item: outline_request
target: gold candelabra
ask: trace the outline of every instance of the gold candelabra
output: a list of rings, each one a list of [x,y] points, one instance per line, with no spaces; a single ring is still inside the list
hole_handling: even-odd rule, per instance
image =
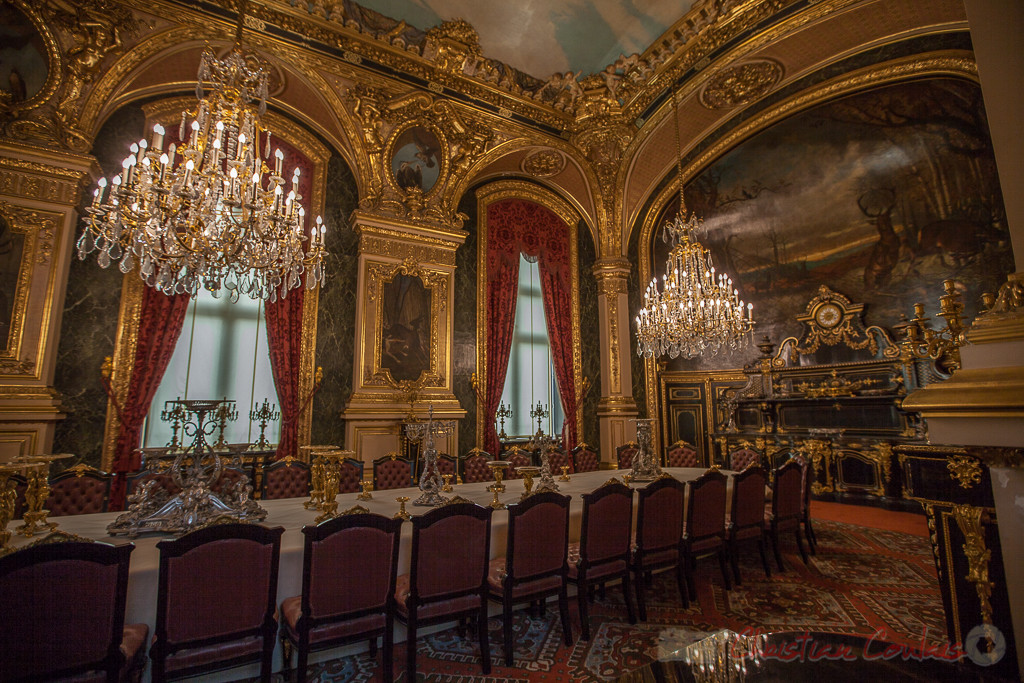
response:
[[[488,466],[492,471],[495,481],[487,489],[493,493],[493,498],[490,505],[493,509],[500,509],[504,508],[504,504],[499,500],[499,494],[505,492],[505,487],[503,480],[505,470],[510,466],[509,462],[498,460],[486,462]]]
[[[568,473],[569,467],[568,465],[564,465],[560,468],[562,473],[558,480],[563,481],[571,481]]]
[[[211,447],[216,451],[223,451],[228,450],[228,445],[224,437],[227,422],[236,420],[238,416],[238,412],[234,400],[229,401],[225,396],[214,411],[214,415],[219,434],[216,443]]]
[[[929,318],[925,317],[924,305],[918,302],[914,306],[914,318],[898,326],[903,330],[904,338],[900,343],[902,361],[908,364],[916,360],[933,360],[942,368],[951,373],[961,368],[960,349],[964,342],[963,303],[955,281],[946,279],[943,283],[945,294],[939,298],[940,308],[939,316],[945,320],[945,327],[941,329],[933,329],[929,324]]]
[[[523,475],[524,491],[520,499],[522,501],[526,500],[532,493],[533,483],[533,479],[541,470],[541,468],[534,466],[521,466],[516,468],[516,472]]]
[[[500,422],[500,430],[498,436],[499,440],[504,441],[508,438],[504,430],[504,424],[506,419],[511,419],[513,416],[511,405],[507,406],[502,402],[496,412],[495,416]]]
[[[19,468],[8,465],[0,465],[0,556],[6,551],[11,538],[11,533],[7,528],[14,517],[17,496],[16,489],[10,477],[17,472]]]
[[[48,511],[44,507],[51,491],[48,482],[51,463],[57,460],[73,457],[72,454],[56,454],[52,455],[38,455],[15,458],[15,464],[24,466],[27,471],[26,504],[26,511],[23,517],[23,523],[15,530],[23,536],[30,537],[38,533],[55,529],[59,524],[47,520]]]
[[[167,445],[169,450],[176,453],[181,447],[181,443],[178,438],[179,431],[186,416],[186,412],[180,396],[174,401],[166,401],[164,409],[161,412],[161,421],[172,423],[172,439]]]
[[[372,480],[364,480],[360,482],[360,484],[362,491],[357,495],[357,499],[362,500],[371,500],[373,497],[371,492],[373,484]]]
[[[395,499],[400,505],[399,511],[394,516],[395,519],[402,519],[408,521],[412,518],[406,508],[406,503],[411,499],[407,496],[402,496]]]
[[[534,438],[539,440],[543,438],[545,433],[542,427],[542,420],[549,415],[548,406],[541,403],[539,399],[535,407],[531,408],[530,414],[531,418],[537,420],[538,428]]]
[[[280,413],[276,410],[276,406],[269,403],[269,399],[265,399],[262,405],[257,406],[255,410],[250,410],[250,420],[260,422],[260,433],[258,441],[253,444],[253,450],[262,451],[268,450],[271,445],[265,436],[265,431],[268,423],[280,419]]]

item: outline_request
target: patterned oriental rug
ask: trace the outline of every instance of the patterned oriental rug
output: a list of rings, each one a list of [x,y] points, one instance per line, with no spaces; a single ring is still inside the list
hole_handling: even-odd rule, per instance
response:
[[[725,591],[715,558],[699,561],[696,576],[698,600],[683,610],[672,572],[657,574],[647,594],[648,622],[628,625],[620,587],[612,587],[590,607],[592,640],[580,640],[575,597],[570,596],[571,617],[576,641],[572,647],[563,646],[556,602],[550,601],[543,617],[530,616],[525,605],[514,613],[515,667],[505,666],[499,616],[488,620],[493,672],[487,678],[481,674],[474,628],[462,639],[454,628],[419,638],[418,680],[452,683],[534,681],[608,681],[657,659],[660,652],[671,652],[724,627],[737,632],[806,631],[874,636],[878,640],[915,646],[946,643],[945,625],[930,543],[920,536],[841,523],[815,520],[819,551],[805,567],[790,534],[782,546],[786,572],[778,574],[772,561],[773,577],[766,580],[756,548],[749,545],[739,561],[744,585]],[[381,680],[377,660],[363,653],[310,666],[309,681],[337,682]],[[398,681],[405,681],[405,643],[395,646],[395,673]]]

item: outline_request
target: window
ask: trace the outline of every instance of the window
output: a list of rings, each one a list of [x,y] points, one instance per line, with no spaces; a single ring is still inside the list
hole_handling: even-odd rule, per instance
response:
[[[530,413],[539,401],[549,414],[540,424],[547,435],[560,434],[564,418],[555,374],[553,370],[540,281],[539,266],[520,255],[519,280],[512,346],[501,402],[513,410],[513,417],[505,422],[505,431],[511,439],[526,438],[536,433],[538,426],[536,419],[531,418]]]
[[[209,399],[228,398],[236,401],[237,419],[227,423],[224,438],[228,443],[253,443],[259,438],[259,423],[249,421],[249,412],[267,399],[273,406],[278,404],[269,358],[262,303],[244,296],[232,304],[226,295],[215,299],[207,290],[201,290],[191,304],[173,355],[155,396],[145,423],[143,442],[146,447],[166,446],[172,439],[172,424],[160,420],[165,401],[179,399]],[[276,444],[280,428],[279,422],[267,425],[266,440]],[[207,439],[212,443],[218,439],[219,433],[215,432]]]

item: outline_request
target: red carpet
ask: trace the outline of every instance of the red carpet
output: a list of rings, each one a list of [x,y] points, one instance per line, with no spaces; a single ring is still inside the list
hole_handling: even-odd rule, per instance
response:
[[[704,559],[697,567],[698,602],[683,610],[672,574],[658,576],[647,594],[648,622],[628,625],[620,588],[610,586],[605,599],[597,599],[591,609],[591,642],[580,640],[575,598],[570,598],[575,646],[563,646],[556,605],[551,604],[543,618],[531,618],[524,609],[515,611],[515,667],[505,666],[499,617],[489,620],[492,675],[482,677],[475,638],[461,639],[453,628],[419,640],[419,680],[454,682],[485,681],[606,681],[658,658],[659,651],[672,651],[717,629],[780,631],[804,630],[866,635],[898,643],[942,642],[945,638],[944,620],[929,540],[921,535],[821,520],[815,523],[819,543],[818,552],[805,567],[790,536],[782,545],[786,571],[766,580],[754,547],[741,558],[743,584],[725,592],[715,559]],[[310,681],[379,681],[378,663],[365,654],[333,660],[310,668]],[[395,647],[396,680],[404,681],[405,644]],[[859,520],[866,508],[837,505],[855,513]],[[895,523],[913,528],[912,520],[901,519]]]

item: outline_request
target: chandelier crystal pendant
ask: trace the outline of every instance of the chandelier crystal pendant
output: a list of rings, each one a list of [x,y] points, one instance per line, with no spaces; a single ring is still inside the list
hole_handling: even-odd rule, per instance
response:
[[[288,186],[282,172],[284,154],[277,148],[272,172],[265,160],[270,158],[271,132],[260,123],[266,109],[268,74],[241,52],[241,15],[235,45],[225,59],[218,59],[209,46],[203,52],[197,76],[197,105],[194,111],[183,111],[178,136],[181,144],[164,147],[165,129],[157,123],[150,141],[143,139],[132,145],[119,176],[99,181],[84,231],[77,244],[80,260],[96,250],[99,265],[105,268],[117,260],[121,271],[128,274],[137,264],[144,282],[167,294],[196,294],[201,286],[216,295],[224,288],[234,302],[240,294],[273,302],[303,282],[311,289],[323,281],[324,224],[318,216],[305,249],[305,210],[299,190],[300,168],[295,168]]]
[[[704,222],[693,213],[688,216],[683,197],[681,158],[678,128],[678,104],[673,92],[677,154],[677,169],[680,185],[680,205],[678,215],[664,225],[662,239],[672,245],[667,259],[660,291],[656,277],[652,279],[644,294],[643,306],[636,317],[638,354],[647,358],[662,356],[692,358],[701,354],[714,355],[724,348],[737,349],[749,343],[754,321],[752,317],[752,304],[744,304],[728,274],[716,272],[710,252],[698,239],[704,232]]]

